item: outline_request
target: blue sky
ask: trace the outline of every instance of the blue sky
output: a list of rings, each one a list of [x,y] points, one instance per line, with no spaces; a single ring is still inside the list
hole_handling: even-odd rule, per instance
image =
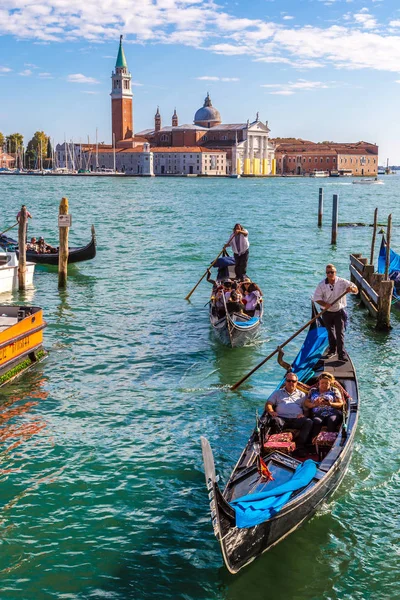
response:
[[[268,120],[273,136],[292,136],[315,140],[355,141],[362,140],[379,143],[381,162],[400,163],[400,121],[397,116],[400,90],[400,3],[396,0],[263,0],[227,2],[184,0],[42,0],[2,0],[0,8],[0,131],[6,134],[16,131],[23,133],[27,142],[36,129],[43,130],[57,141],[94,139],[97,126],[99,141],[111,142],[110,77],[117,55],[119,35],[124,34],[125,52],[134,83],[134,114],[135,132],[151,126],[158,104],[164,123],[169,125],[175,106],[181,123],[191,123],[208,90],[224,122],[243,122],[254,119],[258,110],[262,120]]]

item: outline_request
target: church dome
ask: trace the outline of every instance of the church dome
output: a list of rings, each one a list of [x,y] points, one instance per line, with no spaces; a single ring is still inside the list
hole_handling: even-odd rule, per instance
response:
[[[205,99],[203,107],[197,110],[194,117],[194,124],[207,127],[211,127],[221,123],[221,117],[219,111],[213,107],[209,94],[208,93]]]

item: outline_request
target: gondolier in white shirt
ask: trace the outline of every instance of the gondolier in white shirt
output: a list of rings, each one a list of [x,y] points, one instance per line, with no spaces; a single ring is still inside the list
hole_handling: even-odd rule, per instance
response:
[[[235,268],[236,278],[241,281],[246,273],[249,251],[248,231],[242,227],[241,223],[236,223],[233,229],[233,233],[228,241],[223,248],[231,247],[234,253],[235,263]]]
[[[346,296],[344,296],[337,302],[332,304],[333,301],[345,292],[357,294],[358,290],[357,286],[345,279],[336,276],[337,271],[333,264],[326,265],[326,278],[319,283],[314,293],[313,300],[325,309],[329,309],[321,316],[328,333],[329,349],[327,358],[334,356],[337,351],[339,361],[345,361],[344,340],[345,325],[347,317],[345,310],[347,303]]]

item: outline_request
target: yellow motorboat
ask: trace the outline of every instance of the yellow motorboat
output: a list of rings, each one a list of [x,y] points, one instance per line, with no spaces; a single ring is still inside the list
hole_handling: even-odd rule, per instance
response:
[[[8,382],[23,371],[30,367],[34,363],[43,358],[46,353],[43,348],[43,330],[47,325],[43,318],[43,312],[41,308],[28,306],[16,306],[0,305],[0,386]]]

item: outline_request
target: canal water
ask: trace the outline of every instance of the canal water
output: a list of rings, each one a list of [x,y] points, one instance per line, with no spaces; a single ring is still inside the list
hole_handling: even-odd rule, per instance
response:
[[[14,384],[0,390],[0,568],[2,600],[173,599],[195,600],[340,599],[399,599],[399,513],[400,313],[393,312],[391,333],[376,333],[373,322],[353,297],[349,302],[350,322],[346,345],[359,373],[362,411],[350,469],[337,492],[308,523],[235,577],[227,574],[210,524],[199,437],[206,434],[213,448],[218,471],[225,482],[254,425],[255,414],[283,374],[276,362],[267,363],[236,394],[227,389],[310,317],[310,297],[328,262],[335,262],[341,276],[348,277],[349,252],[369,254],[372,230],[368,227],[340,228],[336,249],[329,246],[332,194],[339,193],[340,222],[372,222],[374,208],[378,205],[380,223],[393,213],[393,247],[400,249],[400,178],[385,176],[383,186],[361,186],[344,179],[134,179],[4,176],[0,178],[1,230],[12,224],[22,203],[30,209],[29,235],[43,235],[48,242],[57,244],[57,213],[61,197],[67,195],[72,216],[71,246],[88,243],[92,222],[96,228],[98,251],[94,261],[70,266],[67,291],[58,292],[56,269],[37,266],[34,290],[0,299],[42,306],[48,325],[44,335],[49,357]],[[240,222],[249,230],[250,248],[249,273],[265,292],[265,323],[260,341],[252,346],[234,350],[223,347],[211,336],[206,305],[211,287],[204,280],[188,303],[184,298],[226,241],[235,222]],[[317,227],[318,186],[325,188],[324,228]],[[286,348],[285,359],[293,359],[303,339],[299,337]]]

